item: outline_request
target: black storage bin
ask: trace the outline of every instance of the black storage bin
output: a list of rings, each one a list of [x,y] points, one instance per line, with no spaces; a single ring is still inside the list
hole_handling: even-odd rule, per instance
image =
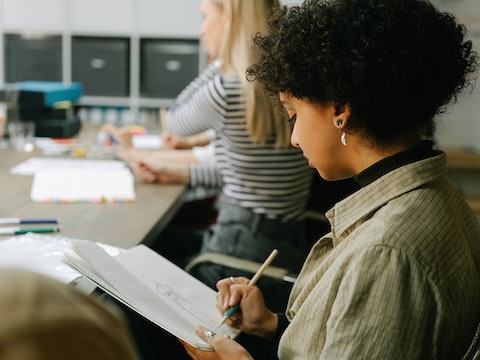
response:
[[[142,39],[140,45],[141,52],[140,57],[141,66],[140,71],[140,92],[142,97],[173,99],[199,74],[199,44],[198,40],[161,39]]]
[[[84,95],[95,96],[104,96],[129,97],[130,71],[130,38],[99,37],[92,37],[76,36],[72,38],[72,81],[83,83],[84,91]]]
[[[5,63],[4,63],[5,83],[13,83],[23,81],[62,81],[62,40],[61,36],[54,35],[46,36],[36,36],[26,37],[16,34],[4,34]]]

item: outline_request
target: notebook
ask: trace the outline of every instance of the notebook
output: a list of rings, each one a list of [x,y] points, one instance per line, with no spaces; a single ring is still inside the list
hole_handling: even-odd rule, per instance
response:
[[[195,334],[194,329],[197,325],[203,325],[214,330],[220,335],[228,334],[231,338],[235,338],[240,331],[224,324],[220,327],[222,316],[216,308],[216,292],[206,285],[160,255],[144,245],[139,245],[125,251],[114,257],[110,255],[96,243],[83,240],[72,240],[71,245],[72,251],[64,253],[63,260],[109,294],[155,324],[195,347],[205,350],[212,350],[211,346]]]
[[[35,172],[30,195],[32,201],[36,202],[53,203],[76,203],[80,202],[99,203],[118,203],[133,202],[136,197],[134,176],[128,167],[109,167],[103,168],[99,167],[83,168],[64,167],[66,168],[54,168],[40,169]]]

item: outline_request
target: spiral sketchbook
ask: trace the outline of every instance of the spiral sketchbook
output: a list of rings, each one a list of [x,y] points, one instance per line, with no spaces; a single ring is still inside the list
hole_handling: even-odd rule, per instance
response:
[[[203,325],[214,330],[221,335],[229,334],[233,339],[239,334],[239,330],[224,324],[217,329],[223,317],[216,308],[216,292],[171,262],[144,245],[138,245],[123,252],[114,257],[110,255],[96,243],[84,240],[72,240],[71,245],[72,251],[64,252],[63,261],[81,273],[88,279],[113,297],[155,324],[195,347],[204,350],[212,350],[211,346],[196,335],[193,329],[198,325]]]

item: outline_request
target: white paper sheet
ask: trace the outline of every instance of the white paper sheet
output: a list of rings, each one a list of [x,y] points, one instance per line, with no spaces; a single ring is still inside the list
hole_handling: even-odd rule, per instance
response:
[[[22,175],[33,176],[37,171],[55,169],[61,168],[62,169],[68,168],[81,169],[85,168],[89,169],[102,168],[100,169],[112,168],[116,169],[121,168],[125,168],[125,163],[117,160],[106,160],[84,159],[49,157],[33,157],[17,165],[10,169],[10,173],[16,175]]]
[[[102,203],[106,202],[110,203],[115,202],[132,202],[136,198],[134,176],[127,167],[95,168],[57,168],[38,170],[35,173],[31,191],[31,200],[35,202],[52,202],[59,203],[82,202]]]

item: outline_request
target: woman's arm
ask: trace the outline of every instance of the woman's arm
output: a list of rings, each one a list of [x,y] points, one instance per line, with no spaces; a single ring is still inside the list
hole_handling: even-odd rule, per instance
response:
[[[184,98],[183,93],[181,95],[168,111],[166,117],[166,128],[171,132],[177,135],[185,137],[200,133],[210,129],[220,130],[224,123],[225,117],[225,110],[227,106],[226,99],[226,93],[223,87],[221,76],[207,68],[208,76],[208,81],[202,82],[194,82],[188,86],[186,90],[188,96]]]
[[[168,184],[175,183],[189,184],[190,182],[189,163],[174,163],[163,161],[149,157],[142,157],[131,162],[131,166],[134,173],[144,181],[149,182],[156,182]]]
[[[207,131],[185,137],[178,136],[170,133],[164,133],[162,136],[163,143],[161,148],[165,150],[176,149],[190,149],[194,147],[199,147],[208,145],[213,139],[215,135],[214,131],[207,130]]]

